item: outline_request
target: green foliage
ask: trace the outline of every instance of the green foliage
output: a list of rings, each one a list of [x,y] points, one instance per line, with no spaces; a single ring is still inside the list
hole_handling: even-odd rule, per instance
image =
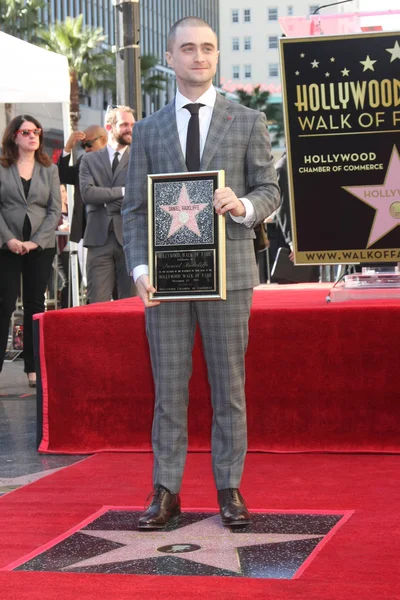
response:
[[[165,87],[167,80],[166,76],[153,70],[159,62],[159,60],[156,56],[150,55],[144,55],[140,58],[142,93],[147,94],[151,96],[155,92],[161,90],[165,90]]]
[[[273,134],[272,145],[278,145],[280,139],[284,134],[284,125],[282,104],[269,102],[270,96],[270,92],[266,90],[261,90],[261,85],[256,85],[251,94],[243,89],[236,89],[235,92],[239,99],[240,104],[256,110],[263,112],[266,116],[269,128]]]
[[[268,100],[270,96],[270,92],[261,90],[261,85],[259,85],[254,87],[252,93],[250,94],[243,89],[236,89],[236,94],[238,95],[240,104],[259,111],[266,113],[268,105]]]
[[[48,30],[40,32],[37,41],[47,49],[65,56],[68,61],[71,76],[76,77],[84,90],[90,91],[111,85],[115,85],[115,63],[112,52],[105,46],[106,37],[103,33],[102,28],[83,27],[83,14],[75,18],[67,17],[64,22],[58,22]]]
[[[45,7],[45,0],[0,0],[0,30],[6,33],[30,42],[41,25],[39,19],[39,10]]]
[[[65,56],[68,61],[71,86],[70,99],[70,117],[72,130],[77,130],[80,116],[79,109],[79,97],[80,87],[88,92],[103,88],[115,90],[115,58],[105,42],[107,37],[103,34],[102,28],[83,27],[83,14],[75,18],[67,17],[64,22],[58,22],[48,30],[40,31],[37,37],[37,43],[49,50]]]

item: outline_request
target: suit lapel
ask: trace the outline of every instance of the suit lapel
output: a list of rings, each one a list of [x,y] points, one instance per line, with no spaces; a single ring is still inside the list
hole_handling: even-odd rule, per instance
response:
[[[32,196],[39,188],[39,181],[41,165],[36,161],[35,162],[35,163],[30,186],[27,199],[27,202],[29,202]]]
[[[21,177],[20,177],[17,165],[14,163],[11,167],[11,168],[16,184],[25,203],[27,203],[27,200],[25,196],[24,189],[22,184]],[[34,171],[36,168],[36,161],[35,164]]]
[[[110,161],[109,156],[107,145],[106,147],[98,151],[97,152],[104,167],[109,177],[110,181],[112,181],[113,177]]]
[[[207,170],[213,158],[216,151],[231,125],[234,119],[232,112],[232,105],[224,97],[217,93],[216,101],[214,107],[210,125],[201,161],[200,168],[202,170]]]
[[[159,117],[158,126],[160,134],[160,137],[163,141],[165,151],[170,157],[174,163],[177,172],[186,172],[187,170],[185,159],[183,155],[180,143],[176,121],[175,108],[175,101],[173,101],[160,113]]]
[[[113,175],[112,173],[112,178],[113,182],[118,175],[121,170],[126,166],[129,160],[129,153],[130,149],[131,148],[127,147],[123,154],[115,171]]]

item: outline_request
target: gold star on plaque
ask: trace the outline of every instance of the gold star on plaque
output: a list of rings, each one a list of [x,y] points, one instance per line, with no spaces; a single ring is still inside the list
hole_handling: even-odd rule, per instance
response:
[[[330,60],[330,62],[333,62],[331,63],[335,62],[335,58],[333,57],[331,57]]]
[[[400,59],[400,46],[398,41],[396,41],[393,48],[389,48],[385,50],[390,53],[392,55],[391,58],[390,62],[392,62],[396,59]]]
[[[341,72],[343,76],[348,76],[350,72],[351,71],[346,68],[344,68]]]
[[[312,68],[318,68],[319,62],[314,59],[314,61],[310,63],[312,66]]]
[[[374,71],[374,66],[372,65],[377,62],[376,60],[372,60],[368,54],[366,58],[364,61],[360,61],[360,63],[364,66],[363,71],[364,73],[367,69],[368,70]]]

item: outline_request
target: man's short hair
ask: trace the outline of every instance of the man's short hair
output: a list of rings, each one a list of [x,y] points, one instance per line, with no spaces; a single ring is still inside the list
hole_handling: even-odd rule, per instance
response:
[[[178,28],[188,26],[208,27],[213,33],[217,36],[216,32],[212,28],[209,23],[198,17],[190,16],[181,19],[174,24],[171,28],[168,35],[167,42],[167,51],[171,52],[173,44],[175,41]]]
[[[117,106],[112,106],[107,112],[105,118],[105,124],[108,125],[106,124],[113,126],[115,125],[118,119],[117,118],[117,113],[120,112],[128,112],[132,114],[134,117],[134,109],[128,106],[123,105],[119,105]]]

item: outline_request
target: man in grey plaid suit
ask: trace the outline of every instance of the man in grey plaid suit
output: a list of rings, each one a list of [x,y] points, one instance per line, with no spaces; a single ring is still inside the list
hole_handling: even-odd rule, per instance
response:
[[[139,520],[139,529],[157,529],[165,527],[169,519],[181,514],[179,493],[187,449],[187,424],[188,382],[191,374],[193,341],[196,325],[200,328],[210,384],[213,411],[212,434],[212,462],[222,522],[230,526],[242,526],[249,523],[250,515],[239,489],[247,447],[244,359],[248,340],[248,326],[253,288],[259,282],[253,246],[254,228],[279,206],[279,191],[270,151],[271,147],[264,114],[232,102],[217,94],[212,82],[218,61],[217,36],[206,22],[194,17],[188,17],[175,24],[169,33],[167,61],[175,71],[178,87],[175,101],[135,125],[124,201],[122,206],[124,246],[128,268],[135,279],[138,291],[146,310],[146,329],[149,343],[155,387],[155,408],[152,433],[154,460],[153,478],[154,490],[153,500]],[[148,293],[155,291],[148,279],[147,228],[147,174],[183,172],[188,170],[185,160],[187,130],[192,111],[185,105],[199,103],[200,155],[200,171],[225,169],[226,187],[216,190],[214,197],[215,212],[226,215],[227,297],[226,301],[150,301]]]

